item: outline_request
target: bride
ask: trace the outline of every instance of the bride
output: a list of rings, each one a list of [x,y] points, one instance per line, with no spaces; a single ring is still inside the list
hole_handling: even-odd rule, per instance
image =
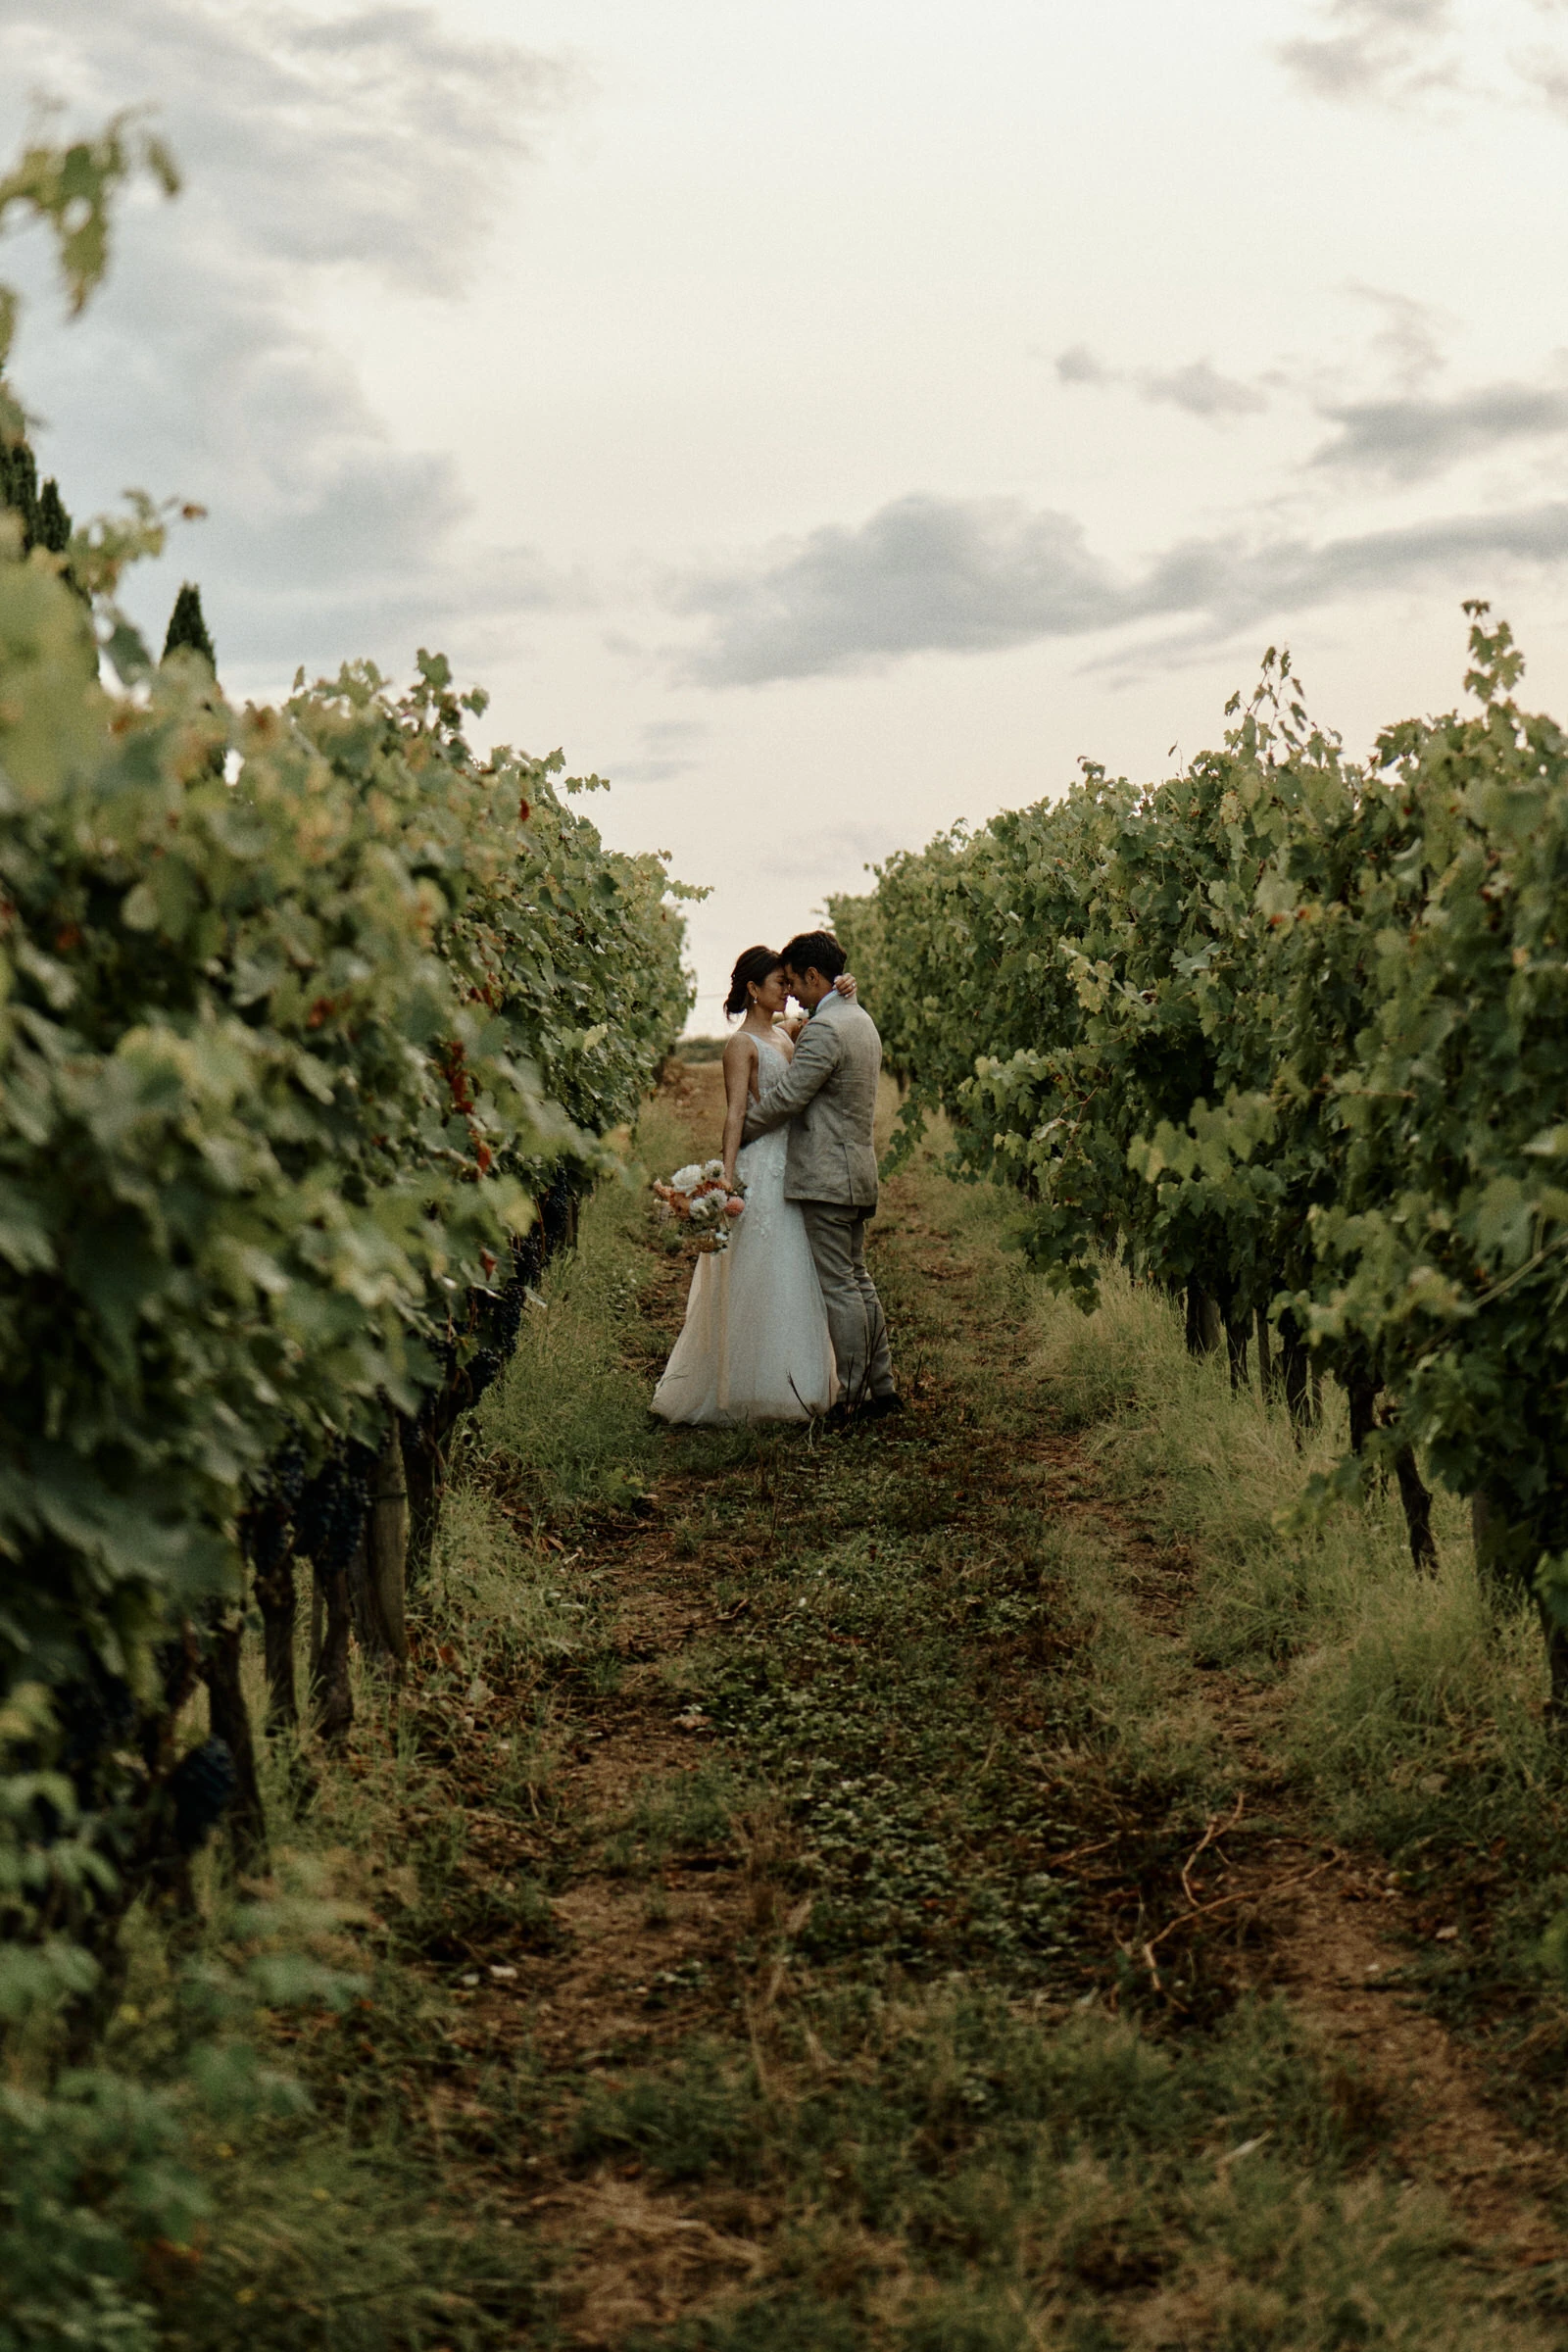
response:
[[[824,1308],[802,1211],[783,1196],[788,1129],[784,1125],[741,1147],[748,1102],[794,1054],[793,1038],[776,1020],[789,1001],[782,962],[772,950],[759,946],[744,953],[735,963],[725,1013],[746,1015],[722,1055],[727,1103],[722,1146],[724,1178],[746,1182],[746,1202],[726,1250],[699,1255],[680,1335],[652,1400],[652,1412],[670,1423],[727,1425],[769,1420],[803,1421],[827,1412],[834,1398],[837,1375]],[[857,985],[847,973],[834,986],[853,998]]]

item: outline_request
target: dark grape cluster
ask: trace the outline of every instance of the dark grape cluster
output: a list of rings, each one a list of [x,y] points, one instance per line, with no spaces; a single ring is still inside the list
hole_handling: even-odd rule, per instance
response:
[[[267,1465],[270,1493],[291,1516],[298,1504],[306,1480],[307,1463],[304,1448],[297,1441],[289,1440],[275,1451]]]
[[[491,1308],[490,1325],[494,1346],[503,1361],[510,1357],[515,1347],[521,1323],[525,1298],[524,1287],[520,1282],[512,1281],[497,1297]]]
[[[513,1240],[514,1282],[525,1289],[529,1287],[537,1288],[543,1277],[546,1261],[543,1229],[537,1222],[523,1235]]]
[[[188,1855],[198,1850],[232,1799],[236,1784],[236,1771],[228,1742],[215,1736],[185,1754],[170,1777],[169,1788],[173,1804],[175,1840],[180,1851]]]
[[[375,1457],[370,1448],[349,1440],[342,1453],[329,1459],[302,1488],[294,1515],[296,1546],[321,1575],[333,1576],[345,1573],[353,1557],[369,1506],[369,1473]]]
[[[90,1802],[91,1776],[109,1751],[130,1745],[138,1717],[135,1694],[127,1680],[112,1672],[97,1658],[88,1658],[85,1673],[56,1688],[54,1702],[55,1721],[62,1735],[61,1761],[84,1800]]]
[[[569,1244],[570,1236],[573,1187],[569,1176],[564,1171],[557,1174],[539,1201],[539,1222],[542,1230],[544,1253],[548,1259]]]
[[[300,1444],[291,1440],[282,1445],[250,1480],[252,1497],[240,1518],[240,1542],[259,1578],[270,1578],[287,1554],[292,1543],[292,1528],[306,1481],[306,1456]]]

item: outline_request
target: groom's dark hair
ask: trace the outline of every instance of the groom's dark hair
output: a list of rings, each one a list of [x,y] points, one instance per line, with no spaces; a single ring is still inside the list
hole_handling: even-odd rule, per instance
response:
[[[839,977],[847,967],[847,955],[830,931],[813,931],[795,936],[780,952],[781,960],[799,976],[813,968],[830,982]]]

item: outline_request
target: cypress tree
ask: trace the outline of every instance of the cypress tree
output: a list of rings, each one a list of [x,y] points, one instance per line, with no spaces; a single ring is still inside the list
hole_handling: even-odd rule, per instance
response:
[[[24,438],[8,444],[0,440],[0,507],[10,508],[22,517],[24,555],[38,547],[63,558],[68,551],[74,522],[62,500],[56,480],[50,477],[39,488],[34,457]],[[68,585],[82,593],[69,570],[65,574]]]
[[[54,554],[64,556],[69,548],[72,531],[72,518],[64,506],[55,480],[51,478],[44,483],[37,500],[35,542]]]
[[[24,553],[28,552],[38,539],[38,497],[36,467],[31,450],[24,438],[8,446],[0,443],[0,502],[21,515]]]
[[[167,661],[177,648],[188,648],[201,654],[216,675],[216,653],[204,619],[198,586],[186,582],[181,588],[175,601],[164,647],[163,660]]]

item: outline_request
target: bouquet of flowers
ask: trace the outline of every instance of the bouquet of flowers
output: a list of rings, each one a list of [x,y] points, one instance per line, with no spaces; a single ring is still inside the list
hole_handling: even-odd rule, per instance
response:
[[[725,1184],[722,1159],[715,1158],[704,1163],[692,1163],[676,1171],[667,1183],[656,1181],[652,1188],[660,1202],[662,1222],[674,1222],[685,1228],[701,1251],[717,1252],[728,1248],[732,1226],[744,1208],[745,1184],[738,1177],[732,1186]]]

